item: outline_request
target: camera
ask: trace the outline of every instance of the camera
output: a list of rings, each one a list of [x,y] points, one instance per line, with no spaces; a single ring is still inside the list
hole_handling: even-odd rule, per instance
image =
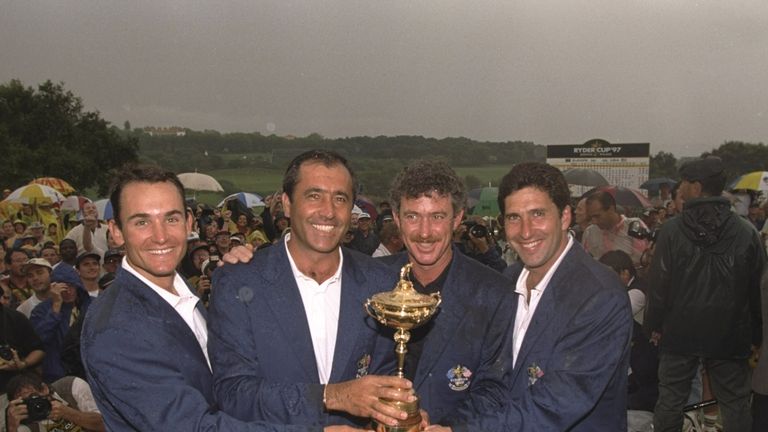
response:
[[[655,229],[651,231],[644,227],[640,221],[632,221],[629,225],[627,234],[631,237],[642,240],[649,240],[650,242],[654,242],[657,234],[657,230]]]
[[[13,353],[10,346],[6,344],[2,344],[1,346],[0,344],[0,358],[1,358],[6,361],[12,361],[13,359]]]
[[[52,408],[52,404],[48,398],[36,395],[32,395],[22,401],[27,406],[28,417],[23,423],[31,423],[40,421],[48,418]]]
[[[488,233],[487,227],[478,223],[474,221],[466,221],[461,223],[467,227],[467,231],[461,236],[463,240],[470,240],[470,235],[475,238],[483,238],[487,237]]]
[[[202,274],[208,277],[211,277],[211,273],[217,268],[219,259],[219,255],[210,255],[209,259],[205,262],[203,264],[202,270]]]

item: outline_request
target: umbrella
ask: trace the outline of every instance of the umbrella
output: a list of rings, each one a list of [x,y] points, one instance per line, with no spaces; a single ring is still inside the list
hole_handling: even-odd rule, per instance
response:
[[[52,188],[64,195],[69,195],[75,192],[75,188],[73,187],[67,182],[61,179],[53,177],[40,177],[32,180],[29,184],[39,184],[47,186]]]
[[[635,207],[652,208],[653,206],[646,196],[641,191],[637,189],[619,186],[603,186],[601,187],[594,188],[584,194],[583,197],[586,197],[596,192],[601,191],[607,192],[613,196],[616,202],[616,204],[625,207]]]
[[[768,171],[757,171],[742,175],[728,188],[731,190],[745,190],[764,191],[768,191]]]
[[[371,216],[372,220],[376,220],[378,216],[378,213],[375,205],[372,200],[367,197],[363,195],[357,195],[354,204],[358,206],[361,210],[367,213]]]
[[[97,209],[101,220],[107,221],[114,218],[113,215],[113,210],[111,202],[109,199],[101,199],[93,202]]]
[[[666,184],[671,187],[677,184],[675,180],[665,177],[658,177],[660,178],[655,178],[647,180],[647,181],[640,185],[640,188],[647,190],[650,192],[654,192],[659,190],[662,185]]]
[[[245,192],[240,192],[238,193],[232,194],[223,199],[218,205],[217,207],[223,207],[227,201],[235,199],[239,201],[248,208],[258,207],[265,206],[262,197],[257,194]]]
[[[82,208],[83,204],[87,202],[92,202],[89,198],[82,196],[72,195],[67,197],[64,201],[62,201],[60,206],[61,210],[67,210],[75,212],[79,212]]]
[[[203,191],[222,192],[223,188],[215,178],[205,174],[195,172],[193,173],[183,173],[178,175],[178,177],[184,187],[194,191]]]
[[[568,184],[573,185],[592,186],[596,187],[609,185],[609,183],[601,173],[592,169],[582,168],[572,168],[564,171],[563,174]]]
[[[6,201],[25,204],[40,203],[58,203],[64,201],[66,198],[58,191],[50,187],[38,184],[28,184],[13,191],[6,199]]]
[[[498,205],[498,187],[485,187],[481,189],[477,204],[473,208],[471,214],[474,215],[495,217],[500,213]]]

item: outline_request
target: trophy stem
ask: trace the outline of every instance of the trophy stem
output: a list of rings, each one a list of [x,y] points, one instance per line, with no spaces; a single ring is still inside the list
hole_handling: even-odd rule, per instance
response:
[[[396,375],[401,378],[405,378],[404,367],[405,356],[408,351],[406,343],[410,338],[410,333],[406,330],[402,328],[398,328],[394,336],[394,339],[397,343],[395,351],[397,359],[397,370]]]

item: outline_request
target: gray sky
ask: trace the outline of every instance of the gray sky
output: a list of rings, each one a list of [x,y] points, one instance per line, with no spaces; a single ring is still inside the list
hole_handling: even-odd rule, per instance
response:
[[[0,82],[15,78],[32,87],[47,79],[64,82],[87,106],[121,128],[125,119],[135,126],[180,126],[198,129],[304,135],[314,132],[330,137],[414,134],[433,137],[462,136],[480,140],[530,140],[538,144],[571,144],[598,137],[613,142],[650,142],[652,155],[662,150],[681,156],[696,155],[730,140],[768,142],[768,4],[763,0],[699,1],[675,0],[531,0],[497,1],[472,0],[198,1],[68,1],[0,0]]]

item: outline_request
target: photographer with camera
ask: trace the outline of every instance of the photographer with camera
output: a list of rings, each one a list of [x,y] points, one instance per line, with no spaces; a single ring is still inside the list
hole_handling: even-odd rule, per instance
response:
[[[587,196],[587,214],[593,224],[586,228],[583,235],[582,242],[585,249],[594,257],[598,259],[607,252],[613,250],[621,250],[629,254],[635,266],[639,267],[643,253],[649,246],[648,240],[629,233],[630,227],[634,223],[635,231],[644,230],[649,230],[639,218],[628,218],[617,211],[615,198],[609,193],[604,191],[599,191]]]
[[[507,266],[506,262],[501,258],[501,254],[497,246],[492,234],[485,224],[485,222],[482,218],[469,216],[474,219],[463,221],[454,232],[454,242],[457,248],[464,254],[500,272],[504,270]]]
[[[6,414],[6,431],[29,431],[105,431],[106,429],[88,384],[84,380],[74,377],[65,377],[48,386],[37,374],[26,373],[13,378],[9,383],[7,395],[10,400]]]

